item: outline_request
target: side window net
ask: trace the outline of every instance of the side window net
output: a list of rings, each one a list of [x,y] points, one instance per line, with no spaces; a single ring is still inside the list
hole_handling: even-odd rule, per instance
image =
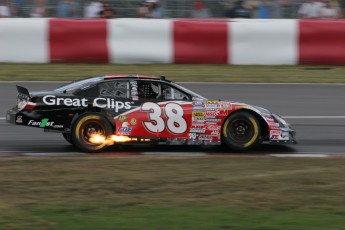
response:
[[[161,98],[168,100],[188,100],[189,97],[184,93],[178,90],[167,85],[162,85],[162,93]]]
[[[99,91],[99,96],[102,97],[124,98],[127,98],[127,90],[128,86],[127,82],[123,81],[118,81],[114,82],[108,82],[100,84]]]

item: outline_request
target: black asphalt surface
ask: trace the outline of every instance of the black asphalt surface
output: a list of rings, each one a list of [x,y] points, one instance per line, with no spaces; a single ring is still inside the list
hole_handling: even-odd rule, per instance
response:
[[[268,109],[285,117],[297,132],[298,145],[272,145],[264,144],[250,151],[249,154],[263,154],[268,153],[273,154],[312,154],[316,153],[335,154],[345,154],[345,85],[309,84],[242,84],[220,83],[183,83],[182,85],[210,99],[220,99],[237,101],[260,106]],[[64,140],[59,133],[45,133],[40,129],[7,124],[4,119],[6,111],[16,103],[16,84],[21,85],[32,91],[53,89],[64,83],[34,82],[23,82],[19,83],[3,82],[0,85],[0,154],[20,152],[49,153],[69,153],[78,151]],[[107,152],[124,152],[134,154],[142,152],[170,152],[175,151],[181,153],[185,152],[192,153],[206,152],[218,154],[229,153],[233,154],[237,153],[218,147],[209,147],[205,148],[185,146],[172,147],[168,146],[117,146],[109,148]],[[344,116],[336,119],[335,116]]]

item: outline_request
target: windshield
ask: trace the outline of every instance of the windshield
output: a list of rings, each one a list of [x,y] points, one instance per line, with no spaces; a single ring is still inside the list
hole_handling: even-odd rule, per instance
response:
[[[102,77],[92,77],[94,78],[89,78],[78,81],[72,82],[64,85],[54,90],[55,91],[70,91],[80,87],[88,83],[91,83],[100,81],[104,78]]]
[[[172,84],[177,88],[189,94],[194,98],[203,99],[203,100],[207,100],[208,99],[194,92],[179,85],[175,83],[170,83]]]

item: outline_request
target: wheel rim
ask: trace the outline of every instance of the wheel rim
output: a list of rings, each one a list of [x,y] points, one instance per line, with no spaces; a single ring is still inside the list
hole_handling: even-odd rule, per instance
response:
[[[90,139],[92,134],[96,134],[105,135],[105,126],[100,121],[96,120],[88,120],[82,124],[80,128],[80,136],[82,140],[85,144],[97,146],[102,144],[97,144],[90,142]]]
[[[228,137],[229,135],[231,139],[237,143],[242,144],[244,144],[252,140],[254,133],[254,129],[253,125],[249,120],[245,119],[236,119],[238,120],[234,120],[230,125],[227,131]]]

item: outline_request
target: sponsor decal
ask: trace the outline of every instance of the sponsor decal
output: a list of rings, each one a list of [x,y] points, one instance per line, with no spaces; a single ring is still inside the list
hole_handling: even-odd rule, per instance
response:
[[[215,110],[206,110],[205,113],[206,117],[211,118],[215,118],[217,116],[227,116],[228,112],[228,110],[222,109],[217,109]]]
[[[135,125],[137,124],[137,120],[134,118],[132,118],[130,122],[130,124],[134,126]]]
[[[128,127],[129,123],[128,125],[128,122],[123,122],[122,126],[117,129],[118,133],[118,134],[123,135],[130,135],[131,131],[132,133],[132,128]]]
[[[192,115],[194,117],[201,117],[199,118],[203,117],[201,118],[205,117],[205,112],[201,110],[193,110]]]
[[[204,133],[207,131],[204,129],[191,128],[190,131],[192,133]]]
[[[193,107],[193,112],[195,110],[204,111],[205,109],[206,108],[202,107],[196,106],[198,107]]]
[[[231,102],[229,102],[221,101],[220,103],[220,107],[224,109],[231,110],[232,109],[232,105]]]
[[[279,129],[279,123],[268,122],[269,128],[272,129]]]
[[[214,124],[209,124],[206,126],[207,130],[214,131],[220,130],[221,128],[221,126]]]
[[[221,102],[217,101],[206,101],[205,105],[206,104],[212,105],[211,104],[217,105]]]
[[[199,107],[203,107],[204,105],[204,101],[193,101],[192,105],[193,103],[193,106]]]
[[[205,125],[204,120],[204,119],[201,121],[192,121],[192,126],[204,126]]]
[[[22,116],[17,116],[16,121],[16,123],[23,123]]]
[[[138,93],[138,89],[137,82],[135,81],[130,81],[131,95],[133,100],[139,100]]]
[[[89,103],[89,99],[85,98],[60,98],[53,95],[47,95],[43,97],[43,103],[47,105],[58,105],[80,107],[87,107]],[[103,108],[114,109],[116,113],[117,112],[121,109],[125,109],[127,110],[131,109],[131,105],[135,102],[128,102],[116,101],[115,99],[109,98],[96,98],[92,100],[92,104],[94,107]]]
[[[189,138],[192,139],[196,139],[197,138],[197,134],[195,133],[189,133]]]
[[[221,109],[217,111],[219,111],[219,116],[227,116],[229,112],[229,110],[225,109]]]
[[[210,135],[213,136],[220,137],[220,130],[216,130],[212,131]]]
[[[275,130],[271,130],[270,133],[270,140],[289,140],[289,132],[287,131]]]
[[[201,133],[205,133],[206,131],[204,124],[199,124],[195,125],[197,124],[192,124],[190,128],[190,132]]]
[[[43,128],[46,127],[47,123],[48,123],[49,119],[45,118],[46,119],[42,119],[40,126],[41,127]],[[52,123],[54,123],[53,121]]]
[[[93,101],[93,105],[94,107],[105,108],[115,109],[115,112],[117,112],[121,109],[125,109],[127,110],[131,109],[131,104],[135,103],[133,102],[125,102],[117,101],[113,99],[107,98],[95,98]]]
[[[118,120],[122,122],[126,121],[127,117],[123,115],[122,115],[118,117]]]
[[[197,139],[201,140],[212,141],[212,136],[210,135],[199,135],[199,138]]]
[[[207,118],[208,117],[214,117],[218,116],[219,112],[218,110],[206,110],[205,114]]]
[[[38,121],[30,120],[27,125],[30,126],[38,127],[43,128],[49,127],[54,128],[63,128],[63,125],[56,125],[55,122],[49,121],[49,119],[47,118],[45,118],[40,121]]]
[[[279,140],[279,135],[270,135],[270,140]]]
[[[281,138],[281,140],[289,140],[289,132],[287,131],[282,131],[280,136]]]
[[[219,102],[220,101],[206,101],[205,106],[206,109],[214,109],[221,108],[221,106]]]
[[[270,122],[274,123],[276,121],[272,118],[274,117],[269,116],[265,116],[265,120],[268,122]]]
[[[281,131],[279,130],[271,130],[270,133],[270,135],[280,135],[281,133]]]
[[[130,135],[130,134],[132,130],[132,128],[128,127],[119,127],[118,130],[118,134],[125,135]]]
[[[221,122],[221,119],[219,118],[206,118],[206,121],[209,122]]]
[[[43,97],[43,103],[47,105],[61,105],[70,106],[87,107],[88,101],[88,99],[84,98],[80,99],[76,98],[59,98],[53,95],[47,95]]]
[[[192,117],[192,123],[198,122],[202,122],[202,124],[205,120],[205,118],[203,117]]]

